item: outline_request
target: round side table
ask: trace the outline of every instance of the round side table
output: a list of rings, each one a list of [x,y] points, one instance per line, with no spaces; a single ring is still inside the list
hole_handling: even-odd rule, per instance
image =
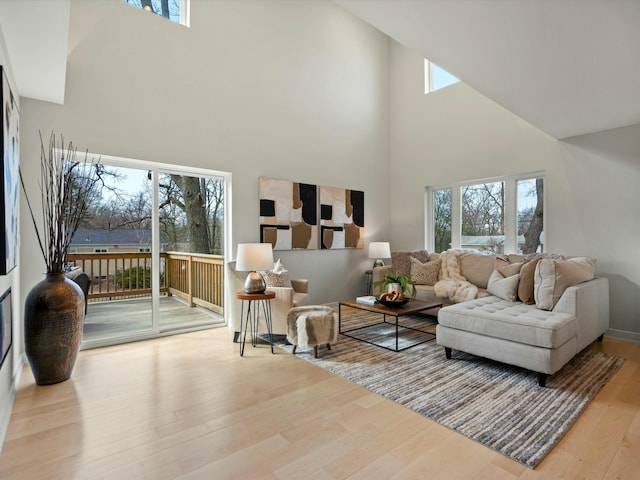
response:
[[[275,293],[271,291],[266,291],[262,293],[248,293],[244,291],[237,291],[236,298],[242,301],[241,309],[240,342],[240,355],[243,356],[246,339],[247,330],[251,331],[252,346],[256,348],[257,342],[259,316],[261,309],[263,313],[271,345],[271,352],[274,354],[272,332],[272,324],[270,300],[275,298]],[[246,315],[245,319],[245,300],[247,302]]]

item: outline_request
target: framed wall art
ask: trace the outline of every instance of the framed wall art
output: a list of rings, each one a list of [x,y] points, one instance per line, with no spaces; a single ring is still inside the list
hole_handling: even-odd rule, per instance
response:
[[[8,352],[12,344],[12,317],[11,294],[11,289],[8,289],[0,298],[0,356],[0,369],[3,365]]]
[[[336,187],[320,186],[320,209],[321,249],[364,248],[364,192]]]
[[[19,115],[17,104],[9,85],[4,67],[0,66],[2,87],[1,88],[2,122],[2,163],[0,183],[0,200],[3,204],[0,215],[0,227],[2,231],[2,240],[0,240],[0,274],[5,275],[16,267],[18,258],[18,211],[19,177],[18,169],[19,165]]]
[[[260,243],[271,243],[274,250],[313,249],[318,249],[317,191],[316,185],[269,178],[259,177],[260,224]]]

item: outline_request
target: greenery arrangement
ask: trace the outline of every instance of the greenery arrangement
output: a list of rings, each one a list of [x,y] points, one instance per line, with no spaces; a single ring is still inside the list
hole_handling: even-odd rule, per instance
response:
[[[387,286],[391,284],[399,284],[401,292],[404,293],[408,292],[413,299],[416,295],[415,282],[407,275],[400,271],[389,270],[382,279],[373,283],[374,287],[380,287],[382,291],[386,291]]]
[[[100,164],[88,160],[88,151],[83,162],[77,160],[77,150],[70,141],[65,149],[63,135],[58,142],[52,132],[47,151],[40,134],[41,150],[41,174],[39,183],[42,201],[42,226],[37,223],[25,186],[21,169],[19,173],[21,183],[35,230],[40,249],[46,264],[47,273],[64,273],[70,243],[81,221],[86,214],[92,197],[100,194],[100,187],[104,184],[102,180],[103,169]]]

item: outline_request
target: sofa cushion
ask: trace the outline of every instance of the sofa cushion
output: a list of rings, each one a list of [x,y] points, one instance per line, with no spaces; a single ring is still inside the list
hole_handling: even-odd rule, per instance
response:
[[[494,296],[489,296],[441,308],[438,314],[438,323],[447,327],[511,341],[547,348],[557,348],[577,335],[577,324],[575,316],[569,313],[562,313],[540,310],[532,305],[528,305],[518,302],[509,302]]]
[[[577,257],[566,260],[548,259],[543,258],[538,263],[535,271],[534,294],[537,309],[551,310],[568,287],[594,278],[595,260],[582,257]]]
[[[392,268],[393,270],[402,272],[410,276],[411,272],[411,266],[410,257],[413,257],[418,260],[422,262],[427,262],[429,258],[429,253],[425,250],[417,250],[419,251],[396,252],[392,252],[391,256],[392,260]]]
[[[441,261],[439,259],[434,261],[422,262],[411,256],[410,255],[411,271],[410,277],[417,285],[433,285],[437,283],[439,274]]]
[[[459,256],[459,262],[461,273],[468,281],[481,288],[487,288],[489,276],[490,277],[493,271],[496,257],[495,255],[486,255],[469,252]]]

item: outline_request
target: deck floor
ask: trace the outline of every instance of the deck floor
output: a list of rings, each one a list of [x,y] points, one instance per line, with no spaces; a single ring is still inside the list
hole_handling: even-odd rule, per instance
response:
[[[150,297],[138,297],[140,298],[94,302],[89,303],[83,329],[83,341],[90,341],[152,329],[152,306]],[[159,301],[160,319],[159,318],[161,332],[205,325],[217,326],[224,325],[224,320],[223,316],[201,307],[190,307],[182,300],[174,296],[161,296]]]

